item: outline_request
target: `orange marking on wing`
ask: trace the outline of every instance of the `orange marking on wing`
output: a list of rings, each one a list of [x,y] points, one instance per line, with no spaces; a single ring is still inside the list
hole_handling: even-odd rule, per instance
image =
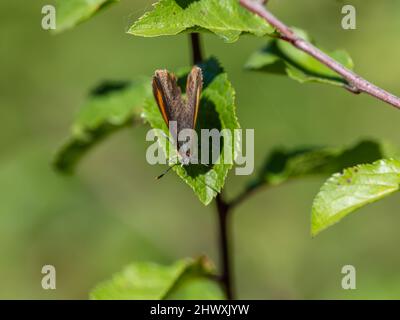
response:
[[[200,97],[201,90],[199,86],[197,89],[196,97],[196,101],[194,117],[193,128],[194,130],[196,125],[198,112],[199,109]]]
[[[168,127],[169,123],[169,122],[165,108],[165,106],[161,91],[161,90],[157,89],[159,88],[157,86],[156,97],[157,101],[164,120],[166,123]]]

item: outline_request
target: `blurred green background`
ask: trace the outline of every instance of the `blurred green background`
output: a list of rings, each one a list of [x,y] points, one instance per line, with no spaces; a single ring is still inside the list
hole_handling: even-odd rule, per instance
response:
[[[55,174],[50,165],[53,153],[66,137],[75,114],[90,89],[104,79],[125,80],[141,74],[151,75],[156,68],[175,69],[190,64],[188,35],[159,38],[138,38],[125,33],[127,27],[150,8],[153,1],[123,0],[70,31],[54,36],[41,29],[41,8],[52,1],[1,0],[0,5],[0,253],[0,298],[37,299],[86,299],[91,288],[132,261],[149,260],[167,264],[183,257],[205,253],[218,264],[216,217],[213,204],[204,208],[189,187],[172,173],[158,182],[153,179],[166,167],[148,165],[145,159],[145,127],[139,127],[116,134],[93,150],[80,165],[75,176],[66,177]],[[233,216],[233,244],[235,284],[238,297],[243,299],[400,298],[400,258],[398,251],[400,220],[397,194],[367,207],[313,239],[309,235],[311,201],[325,179],[317,178],[298,181],[259,193],[237,208]],[[249,55],[264,44],[263,39],[244,36],[235,44],[226,44],[214,36],[206,35],[203,42],[206,55],[216,55],[226,69],[237,92],[238,117],[243,128],[255,128],[256,167],[260,167],[265,156],[276,146],[349,145],[363,138],[385,139],[400,145],[397,128],[400,121],[400,112],[365,95],[356,96],[337,88],[315,84],[301,85],[285,77],[245,72],[242,67]],[[347,31],[340,28],[342,2],[331,0],[270,0],[271,10],[287,23],[306,29],[327,49],[346,48],[352,56],[358,72],[382,87],[399,94],[400,0],[347,0],[357,8],[357,30]],[[357,268],[357,290],[341,290],[341,267],[348,263]],[[46,264],[55,265],[57,272],[57,289],[45,291],[41,287],[41,267]],[[226,193],[232,198],[250,177],[234,176],[233,171],[226,181]]]

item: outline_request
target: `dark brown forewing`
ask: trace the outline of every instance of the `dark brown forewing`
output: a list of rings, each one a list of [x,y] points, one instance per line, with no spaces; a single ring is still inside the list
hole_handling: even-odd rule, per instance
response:
[[[203,82],[202,71],[198,66],[194,66],[188,76],[187,81],[187,85],[186,89],[187,99],[183,118],[185,123],[185,128],[189,128],[194,129],[196,125],[197,117],[199,108],[200,98]]]
[[[170,121],[175,121],[179,122],[178,116],[179,114],[178,110],[182,110],[184,106],[181,95],[181,91],[177,84],[175,76],[171,74],[166,70],[156,70],[154,75],[152,84],[153,88],[153,93],[156,101],[164,120],[168,126]]]

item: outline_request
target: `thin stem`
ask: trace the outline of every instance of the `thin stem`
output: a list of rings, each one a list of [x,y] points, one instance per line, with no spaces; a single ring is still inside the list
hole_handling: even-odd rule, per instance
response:
[[[201,46],[200,37],[199,33],[190,33],[192,58],[192,64],[194,65],[199,63],[203,60]]]
[[[219,278],[225,290],[227,298],[231,301],[233,298],[232,281],[231,272],[231,268],[229,248],[229,237],[228,233],[229,227],[229,205],[223,200],[222,194],[218,194],[216,198],[217,210],[218,216],[219,238],[219,247],[221,267],[221,274]],[[197,64],[203,61],[203,54],[202,54],[200,37],[198,33],[191,33],[190,38],[192,58],[192,63]]]
[[[244,190],[228,203],[228,205],[229,211],[234,209],[235,208],[240,204],[258,191],[268,186],[268,184],[264,182],[258,182],[254,184],[244,189]]]
[[[228,234],[229,226],[229,216],[230,210],[229,206],[223,199],[222,195],[218,194],[216,198],[216,202],[218,214],[219,233],[220,253],[220,258],[222,266],[222,271],[220,279],[225,288],[224,287],[227,297],[227,299],[232,300],[233,298],[233,290],[231,272],[231,265],[229,247],[229,242],[230,238]]]
[[[399,109],[400,109],[400,98],[378,87],[342,65],[333,59],[310,43],[299,37],[287,26],[266,9],[262,3],[258,1],[246,0],[240,0],[240,4],[252,12],[260,16],[279,32],[279,38],[290,43],[295,47],[313,57],[343,77],[350,84],[344,87],[351,92],[356,93],[364,92]]]

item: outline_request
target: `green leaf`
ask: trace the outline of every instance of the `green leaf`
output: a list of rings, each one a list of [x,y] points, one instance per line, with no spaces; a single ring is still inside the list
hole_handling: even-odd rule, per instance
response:
[[[177,282],[176,289],[172,290],[166,297],[167,300],[195,300],[199,299],[204,300],[222,300],[226,299],[225,295],[219,283],[216,281],[206,277],[193,274],[195,275],[188,275],[184,280]]]
[[[99,11],[104,8],[110,4],[111,4],[116,2],[120,0],[56,0],[56,28],[55,32],[58,33],[66,30],[71,28],[80,23],[88,19]]]
[[[382,158],[396,155],[396,149],[387,143],[381,143],[369,140],[365,140],[351,147],[342,147],[334,148],[330,147],[320,148],[307,148],[294,150],[276,149],[267,159],[264,166],[258,175],[258,179],[249,186],[260,184],[279,185],[291,179],[317,175],[329,175],[340,171],[347,167],[353,166],[362,163],[372,162]]]
[[[257,36],[262,36],[273,33],[274,29],[261,18],[248,11],[241,6],[237,0],[160,0],[154,6],[153,10],[145,14],[131,26],[128,32],[136,36],[151,37],[167,35],[175,35],[182,32],[205,31],[209,31],[220,37],[227,42],[236,42],[242,33],[250,33]]]
[[[338,86],[343,86],[348,84],[346,80],[314,58],[285,41],[277,39],[271,39],[264,48],[256,52],[250,57],[245,66],[246,69],[251,70],[279,74],[286,74],[291,78],[301,83],[312,82],[326,83]],[[326,52],[334,59],[351,70],[354,66],[351,58],[344,50],[338,50],[333,52]],[[299,29],[294,29],[298,36],[308,41],[311,41],[308,35],[303,31]]]
[[[54,164],[57,170],[66,173],[71,173],[80,159],[95,145],[111,134],[125,127],[133,125],[133,119],[140,119],[140,115],[145,99],[150,96],[151,92],[150,80],[146,78],[141,78],[131,82],[107,82],[98,87],[94,90],[86,103],[80,110],[73,125],[71,136],[55,155]]]
[[[150,300],[173,299],[224,299],[225,297],[220,285],[214,280],[215,276],[213,268],[208,260],[204,256],[197,259],[187,259],[181,260],[169,266],[164,266],[149,262],[135,263],[125,268],[122,272],[117,274],[110,280],[100,284],[90,294],[90,299],[103,300]]]
[[[364,164],[345,169],[342,173],[336,173],[324,184],[314,201],[312,209],[311,226],[311,231],[313,237],[326,228],[339,221],[350,213],[365,205],[376,201],[398,190],[400,182],[400,161],[392,159],[383,159],[370,164]]]
[[[216,129],[221,130],[226,129],[231,131],[233,137],[233,130],[240,128],[235,111],[235,92],[225,73],[214,58],[212,58],[200,65],[203,71],[204,82],[196,128],[199,138],[199,142],[201,145],[200,134],[201,129]],[[185,166],[174,166],[173,169],[194,191],[202,203],[206,205],[210,203],[215,196],[220,192],[224,184],[228,171],[232,168],[233,164],[224,164],[224,153],[222,149],[225,139],[221,142],[220,163],[218,163],[207,166],[200,164],[192,164]],[[145,104],[143,115],[144,119],[155,129],[161,129],[165,135],[169,134],[168,129],[154,100],[149,98]],[[186,78],[189,70],[185,70],[178,74],[178,83],[181,87],[182,92],[185,92]],[[158,141],[167,155],[169,148],[163,135],[157,132]],[[201,156],[199,151],[199,159]]]

